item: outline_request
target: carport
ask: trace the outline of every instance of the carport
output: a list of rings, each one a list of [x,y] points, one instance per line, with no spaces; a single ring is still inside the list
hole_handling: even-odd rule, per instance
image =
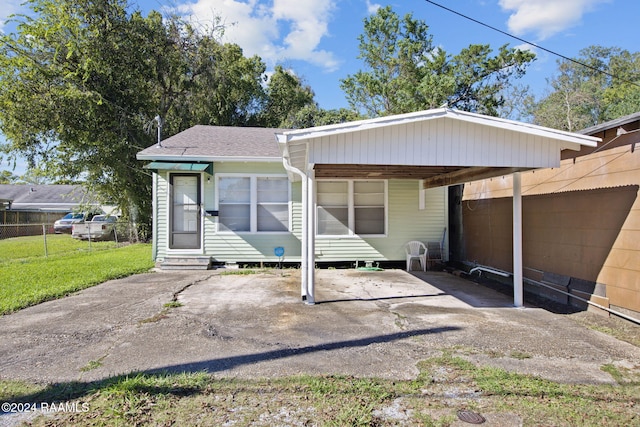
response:
[[[514,305],[520,308],[523,304],[522,266],[522,206],[520,172],[537,168],[559,167],[562,149],[580,150],[581,146],[595,147],[601,139],[478,114],[442,108],[405,114],[306,129],[276,132],[276,136],[283,158],[283,163],[292,181],[302,181],[301,297],[308,304],[315,304],[316,216],[316,180],[323,178],[358,179],[419,179],[423,189],[454,185],[499,176],[513,174],[513,255]]]

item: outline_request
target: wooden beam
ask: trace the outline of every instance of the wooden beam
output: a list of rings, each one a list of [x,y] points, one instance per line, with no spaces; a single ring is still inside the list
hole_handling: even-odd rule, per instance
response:
[[[506,175],[507,175],[527,169],[520,168],[498,167],[471,167],[469,168],[461,169],[429,178],[424,179],[424,189],[452,185],[489,178]]]
[[[466,167],[436,166],[385,165],[337,164],[315,164],[314,169],[316,178],[365,179],[425,179],[452,172],[462,169],[466,169]]]

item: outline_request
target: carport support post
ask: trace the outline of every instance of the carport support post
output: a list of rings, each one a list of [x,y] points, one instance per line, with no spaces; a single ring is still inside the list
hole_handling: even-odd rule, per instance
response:
[[[308,196],[307,198],[308,190],[308,177],[306,174],[302,176],[302,184],[301,182],[302,192],[301,200],[302,202],[302,223],[301,254],[301,297],[304,302],[307,298],[308,261],[308,228],[309,230],[308,221]]]
[[[315,231],[316,227],[315,220],[315,174],[313,168],[309,167],[307,174],[308,185],[307,192],[307,212],[308,216],[307,227],[307,283],[307,289],[306,304],[312,305],[315,304]]]
[[[517,172],[513,174],[513,275],[514,307],[523,307],[523,287],[522,234],[522,205],[521,182],[521,173]]]

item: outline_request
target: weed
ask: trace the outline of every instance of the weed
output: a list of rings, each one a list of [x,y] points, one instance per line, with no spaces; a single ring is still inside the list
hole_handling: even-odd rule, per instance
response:
[[[221,272],[220,275],[250,275],[259,273],[259,271],[251,269],[247,269],[241,268],[243,269],[234,269],[226,270]]]
[[[89,361],[85,366],[80,369],[81,372],[87,372],[96,369],[100,368],[102,366],[102,362],[106,356],[105,354],[104,356],[103,356],[96,360]]]
[[[164,307],[167,308],[175,308],[182,307],[183,305],[181,302],[177,301],[171,301],[169,302],[164,304]]]
[[[530,354],[518,351],[513,351],[510,353],[510,357],[516,359],[521,360],[528,359],[532,357]]]

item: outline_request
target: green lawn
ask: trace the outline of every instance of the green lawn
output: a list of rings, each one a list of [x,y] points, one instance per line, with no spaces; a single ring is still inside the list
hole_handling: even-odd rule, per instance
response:
[[[0,240],[0,266],[5,262],[45,256],[45,239],[41,236],[29,236]],[[65,254],[72,252],[82,252],[113,248],[117,246],[115,242],[111,241],[99,242],[91,242],[91,247],[88,241],[82,241],[73,238],[67,234],[54,234],[46,236],[47,250],[47,255],[54,256]]]
[[[521,375],[494,368],[478,367],[445,351],[442,356],[428,359],[419,364],[420,374],[413,380],[394,380],[337,376],[298,376],[267,379],[220,378],[204,373],[168,374],[138,374],[116,377],[93,383],[76,382],[46,386],[13,381],[0,381],[0,402],[51,402],[72,404],[77,410],[41,416],[28,422],[32,426],[70,425],[83,426],[185,425],[189,426],[252,425],[381,426],[435,426],[462,425],[457,416],[457,411],[463,409],[494,417],[494,422],[484,425],[563,426],[625,426],[638,425],[638,405],[640,390],[637,377],[623,371],[618,372],[618,385],[561,384],[527,375]]]
[[[118,247],[112,242],[93,242],[90,250],[87,242],[80,242],[67,235],[47,236],[47,243],[50,248],[48,257],[44,257],[44,245],[42,237],[26,237],[10,239],[0,241],[0,314],[6,314],[42,302],[63,296],[108,280],[146,271],[153,267],[150,244],[135,244]]]

